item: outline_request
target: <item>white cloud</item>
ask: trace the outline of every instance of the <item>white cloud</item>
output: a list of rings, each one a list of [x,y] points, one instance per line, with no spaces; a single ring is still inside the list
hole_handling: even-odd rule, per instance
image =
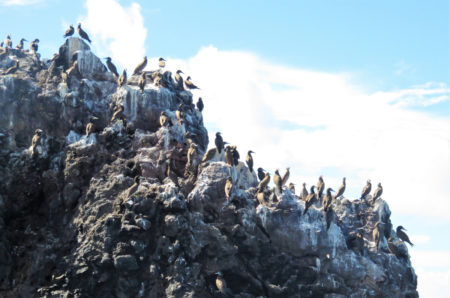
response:
[[[426,235],[414,234],[413,233],[410,237],[412,243],[416,245],[425,244],[429,243],[430,241],[430,236]]]
[[[6,6],[11,6],[15,5],[20,6],[24,6],[31,5],[39,3],[44,2],[44,0],[2,0],[1,2],[0,0],[0,4]]]
[[[124,7],[115,0],[87,0],[85,4],[87,11],[87,16],[81,17],[82,26],[89,34],[93,43],[94,51],[101,57],[111,56],[116,66],[126,68],[131,72],[137,64],[142,61],[145,51],[145,42],[147,31],[144,26],[144,21],[141,12],[141,7],[138,3],[132,2],[129,7]]]
[[[404,103],[415,97],[427,96],[427,101],[432,102],[440,96],[448,96],[450,92],[446,84],[428,84],[394,92],[379,92],[372,94],[350,84],[348,74],[331,74],[298,69],[272,64],[250,53],[231,51],[221,51],[211,46],[200,50],[196,56],[184,62],[169,60],[168,65],[174,71],[180,67],[202,90],[194,92],[203,97],[205,104],[204,117],[206,124],[222,131],[225,140],[238,145],[243,157],[248,149],[255,150],[255,164],[273,172],[275,168],[291,167],[291,180],[299,185],[304,181],[315,185],[318,176],[323,173],[326,184],[338,189],[342,176],[347,176],[348,188],[347,196],[355,197],[359,194],[367,179],[371,179],[375,186],[380,180],[384,188],[383,198],[388,201],[394,213],[417,214],[435,216],[450,220],[448,213],[450,202],[448,198],[450,191],[450,120],[406,109]],[[434,204],[423,204],[426,199],[433,200]],[[210,131],[210,141],[214,139],[214,131]]]

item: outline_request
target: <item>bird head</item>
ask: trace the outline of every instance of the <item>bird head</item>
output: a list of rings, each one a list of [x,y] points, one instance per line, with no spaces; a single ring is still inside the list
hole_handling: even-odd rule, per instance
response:
[[[256,153],[250,150],[248,152],[249,155],[253,153]]]
[[[369,180],[371,179],[367,180],[367,184],[371,184],[371,180]]]
[[[186,80],[190,80],[191,78],[189,75]]]
[[[165,116],[166,114],[163,110],[161,113],[161,116]]]
[[[230,176],[226,179],[231,182],[232,182],[232,177]]]
[[[81,28],[81,23],[78,23],[77,28]]]
[[[279,170],[277,168],[275,171],[275,174],[279,175]]]
[[[40,42],[39,39],[36,39],[32,42],[39,43]]]
[[[328,188],[327,191],[330,192],[335,192],[332,188]]]
[[[160,57],[159,60],[160,61],[166,61],[164,58]]]
[[[220,136],[221,134],[221,132],[216,132],[216,136]]]
[[[400,226],[397,227],[397,230],[403,230],[407,231],[404,227],[400,225]]]
[[[179,74],[184,74],[183,71],[179,70],[178,69],[176,73]],[[160,61],[161,61],[161,60],[160,59]]]
[[[380,182],[379,184],[378,182],[378,187],[382,187]]]
[[[304,186],[302,187],[306,187],[306,183],[301,184]]]
[[[314,193],[315,185],[312,185],[310,189],[310,192],[313,193]]]
[[[343,181],[345,184],[346,180],[346,177],[343,177]]]

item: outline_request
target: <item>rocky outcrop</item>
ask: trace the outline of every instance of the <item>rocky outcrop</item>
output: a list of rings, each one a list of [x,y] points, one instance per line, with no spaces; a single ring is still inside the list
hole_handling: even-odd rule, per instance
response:
[[[406,247],[396,236],[390,221],[390,211],[386,202],[380,199],[373,205],[359,200],[337,199],[333,201],[333,219],[328,231],[324,212],[317,204],[304,213],[305,203],[287,189],[280,195],[270,189],[258,193],[256,175],[241,162],[233,168],[225,164],[223,154],[216,154],[212,160],[202,163],[201,158],[209,143],[201,112],[194,108],[192,93],[174,89],[168,72],[163,87],[155,87],[150,78],[142,94],[137,87],[137,77],[130,77],[127,85],[117,88],[114,77],[81,39],[69,37],[54,60],[42,60],[33,53],[9,49],[0,58],[0,193],[0,296],[11,297],[220,297],[224,296],[257,297],[417,297],[417,278],[411,265]],[[375,248],[371,233],[377,220],[382,222],[383,234],[379,249]],[[186,167],[188,149],[191,141],[199,145],[191,167]],[[386,239],[390,235],[402,255],[389,254]],[[45,131],[32,151],[30,145],[36,128]],[[233,187],[230,199],[226,199],[224,186],[228,177],[232,177]],[[158,118],[163,110],[173,125],[161,128]],[[227,284],[226,294],[220,293],[215,281],[220,275]],[[96,117],[93,133],[86,137],[85,128],[92,116]],[[181,102],[184,108],[184,120],[178,122],[175,112]],[[11,75],[3,71],[19,60],[20,68]],[[60,74],[74,64],[77,60],[76,71],[66,78]],[[111,122],[114,110],[123,105],[123,116]],[[357,231],[363,236],[362,245],[354,238]]]

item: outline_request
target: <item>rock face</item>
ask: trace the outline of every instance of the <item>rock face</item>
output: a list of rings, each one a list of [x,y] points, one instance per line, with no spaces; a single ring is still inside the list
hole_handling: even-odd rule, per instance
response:
[[[165,87],[156,88],[149,79],[142,95],[137,86],[137,77],[130,77],[127,85],[118,89],[113,76],[83,41],[77,38],[69,38],[53,61],[39,60],[39,56],[25,51],[10,49],[0,55],[0,228],[0,296],[5,297],[358,297],[417,297],[417,278],[411,265],[407,249],[392,230],[389,206],[380,198],[373,206],[365,201],[333,200],[333,218],[328,232],[324,212],[315,205],[304,215],[305,203],[286,189],[278,197],[270,189],[258,193],[256,175],[241,162],[235,167],[227,167],[222,154],[205,163],[199,162],[208,145],[207,132],[203,125],[202,113],[194,108],[192,93],[175,89],[169,73],[165,75]],[[382,235],[378,251],[371,237],[376,221],[381,221]],[[190,167],[186,167],[189,142],[199,145]],[[386,239],[391,236],[402,254],[394,255],[389,252]],[[234,184],[229,201],[225,196],[224,183],[231,176]],[[163,110],[171,120],[172,125],[160,128],[159,117]],[[96,117],[93,133],[87,137],[84,129],[92,116]],[[219,276],[227,283],[226,295],[220,293],[215,281]],[[77,60],[76,71],[63,79],[60,73],[72,65]],[[123,115],[111,123],[110,118],[120,104],[124,107]],[[184,108],[184,122],[177,121],[175,112],[181,102]],[[44,130],[34,149],[30,147],[36,129]],[[18,59],[21,67],[13,75],[4,73]],[[358,231],[363,236],[359,242],[355,236]]]

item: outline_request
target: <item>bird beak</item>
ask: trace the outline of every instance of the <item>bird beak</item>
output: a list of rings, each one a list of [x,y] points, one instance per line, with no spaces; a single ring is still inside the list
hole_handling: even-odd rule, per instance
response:
[[[336,192],[332,189],[330,189],[331,192]]]

